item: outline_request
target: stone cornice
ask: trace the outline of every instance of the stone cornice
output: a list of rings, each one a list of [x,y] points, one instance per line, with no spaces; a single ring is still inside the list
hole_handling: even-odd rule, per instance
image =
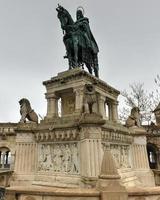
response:
[[[111,131],[123,134],[130,135],[134,134],[134,131],[131,129],[129,129],[122,125],[118,123],[110,121],[106,121],[106,123],[102,128],[102,130],[107,131]]]
[[[121,93],[120,92],[103,81],[97,78],[85,71],[81,69],[77,68],[75,69],[69,70],[58,74],[58,76],[54,77],[53,77],[49,80],[43,82],[43,85],[47,86],[53,84],[57,83],[61,83],[62,84],[67,82],[70,81],[77,79],[77,78],[81,78],[85,77],[86,79],[87,80],[91,82],[96,85],[98,85],[102,88],[106,90],[110,93],[117,96]]]
[[[129,144],[133,142],[133,137],[130,135],[123,134],[121,133],[115,132],[109,131],[111,132],[106,131],[102,131],[102,139],[105,143],[105,141],[110,142],[122,143],[126,143]]]
[[[38,124],[34,123],[30,122],[32,123],[29,122],[27,123],[18,123],[18,124],[15,130],[16,133],[21,132],[33,132],[37,130],[38,126]]]
[[[17,126],[17,124],[7,123],[1,123],[0,126],[0,136],[15,135],[15,133],[16,135],[15,130]]]
[[[9,194],[25,194],[40,195],[45,193],[45,195],[55,196],[66,197],[98,197],[100,196],[100,192],[94,189],[90,189],[76,188],[59,188],[57,187],[37,186],[31,185],[33,186],[26,186],[28,187],[22,186],[15,186],[9,187],[6,189],[6,193]]]

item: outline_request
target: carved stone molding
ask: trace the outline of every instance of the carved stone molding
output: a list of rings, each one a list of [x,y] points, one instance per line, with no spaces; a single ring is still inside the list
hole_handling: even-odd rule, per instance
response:
[[[39,132],[35,134],[35,138],[37,142],[40,141],[38,142],[43,141],[65,141],[69,140],[72,141],[79,140],[79,132],[76,130],[61,130],[59,131],[43,132]]]
[[[25,133],[21,134],[23,133],[19,134],[17,134],[16,141],[17,142],[25,142],[26,143],[27,142],[32,143],[34,140],[34,136],[31,132],[31,134]]]
[[[129,144],[133,142],[133,138],[132,136],[123,134],[110,131],[111,132],[107,131],[102,131],[102,138],[104,141],[119,142],[123,143],[127,143]]]

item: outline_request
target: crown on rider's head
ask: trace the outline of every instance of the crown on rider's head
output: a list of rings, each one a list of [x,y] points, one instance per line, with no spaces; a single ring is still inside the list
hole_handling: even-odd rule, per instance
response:
[[[77,14],[80,14],[82,17],[84,14],[84,8],[81,6],[80,5],[77,9]]]

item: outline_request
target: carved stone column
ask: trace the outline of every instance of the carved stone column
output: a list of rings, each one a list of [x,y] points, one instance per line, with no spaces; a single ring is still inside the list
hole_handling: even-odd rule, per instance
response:
[[[112,120],[116,122],[118,121],[118,110],[117,109],[118,105],[118,101],[113,101],[112,104]]]
[[[45,117],[50,118],[57,117],[58,115],[58,98],[54,93],[52,94],[46,94],[47,104],[47,116]]]
[[[75,96],[75,113],[81,113],[83,105],[84,95],[84,87],[83,86],[81,87],[74,88]]]
[[[99,97],[99,113],[103,116],[101,117],[106,118],[106,110],[105,105],[106,97],[101,95]]]

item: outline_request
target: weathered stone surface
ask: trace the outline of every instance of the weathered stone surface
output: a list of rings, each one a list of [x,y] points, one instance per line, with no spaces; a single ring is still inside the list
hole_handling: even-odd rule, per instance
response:
[[[101,199],[104,200],[106,199],[111,200],[126,200],[128,199],[128,195],[126,190],[124,186],[121,185],[120,177],[117,170],[113,157],[109,148],[106,148],[104,152],[103,158],[100,175],[97,184],[97,189],[101,191]]]
[[[8,198],[14,198],[15,192],[20,200],[25,200],[25,198],[43,199],[45,200],[70,199],[87,199],[92,200],[107,199],[127,199],[127,193],[124,187],[139,186],[154,186],[153,175],[149,169],[146,147],[146,131],[140,127],[133,127],[127,128],[118,123],[117,108],[117,99],[119,92],[107,84],[84,71],[79,69],[74,69],[67,72],[60,73],[43,84],[46,86],[47,112],[45,119],[39,124],[34,123],[0,124],[0,152],[4,146],[9,149],[11,153],[13,174],[10,182],[10,186],[18,186],[14,188],[11,187],[7,189]],[[86,84],[90,84],[94,85],[94,102],[92,106],[92,112],[89,111],[85,98],[85,90]],[[61,111],[60,116],[58,108],[61,99]],[[108,108],[108,117],[106,114],[105,108]],[[103,154],[105,159],[102,164]],[[134,195],[128,197],[134,199]],[[86,109],[83,110],[84,104]],[[96,184],[98,189],[96,191]]]

